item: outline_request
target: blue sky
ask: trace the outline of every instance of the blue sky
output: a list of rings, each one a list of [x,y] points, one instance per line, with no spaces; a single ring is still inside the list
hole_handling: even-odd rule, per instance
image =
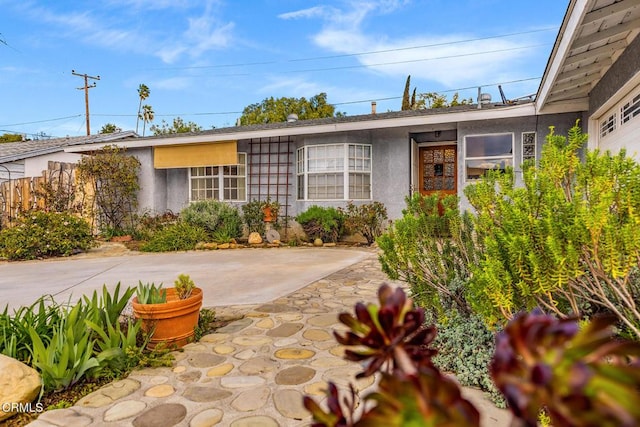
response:
[[[232,126],[245,107],[269,97],[310,97],[326,91],[329,102],[348,115],[369,114],[371,101],[376,99],[378,112],[399,110],[407,74],[419,92],[443,92],[450,97],[457,88],[462,96],[475,98],[479,84],[498,101],[498,82],[510,99],[536,92],[569,0],[297,0],[104,0],[98,1],[0,0],[0,133],[10,132],[59,136],[85,135],[84,102],[83,79],[72,75],[71,70],[102,78],[89,91],[92,133],[97,133],[105,123],[113,123],[125,130],[135,130],[139,83],[147,84],[152,92],[147,102],[156,114],[155,124],[178,116],[207,128]]]

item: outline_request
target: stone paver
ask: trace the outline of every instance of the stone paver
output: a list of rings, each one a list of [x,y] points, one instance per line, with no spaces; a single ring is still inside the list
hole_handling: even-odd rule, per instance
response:
[[[72,408],[46,412],[30,425],[35,427],[104,425],[149,427],[166,426],[203,427],[207,426],[270,427],[308,426],[312,419],[301,403],[304,394],[313,395],[317,401],[323,401],[327,381],[333,381],[343,390],[350,381],[364,395],[375,387],[375,378],[355,380],[355,376],[361,369],[360,365],[342,359],[345,349],[334,341],[333,330],[345,331],[337,316],[341,311],[351,311],[356,302],[375,302],[378,287],[384,282],[389,282],[381,271],[374,251],[370,249],[366,259],[320,280],[289,295],[259,306],[214,307],[218,315],[241,318],[185,347],[183,352],[175,352],[174,367],[136,370],[127,379],[113,383],[85,397]],[[483,425],[500,427],[510,425],[510,417],[506,411],[497,410],[476,390],[465,390],[483,411]]]

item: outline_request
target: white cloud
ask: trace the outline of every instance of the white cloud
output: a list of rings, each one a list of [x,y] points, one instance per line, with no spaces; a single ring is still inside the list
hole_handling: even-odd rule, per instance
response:
[[[178,90],[185,89],[191,86],[191,79],[186,77],[172,77],[174,78],[169,78],[155,81],[151,83],[152,87],[159,89],[174,90]]]
[[[368,68],[371,72],[392,77],[405,77],[409,74],[418,79],[433,81],[445,86],[454,87],[487,81],[494,82],[501,78],[512,79],[514,75],[522,75],[523,70],[514,71],[526,56],[531,54],[534,48],[526,47],[538,44],[529,37],[502,39],[488,39],[459,43],[460,40],[469,40],[478,37],[472,34],[450,34],[445,37],[428,35],[408,38],[394,38],[384,33],[384,27],[377,27],[376,33],[363,30],[365,21],[374,15],[389,14],[408,4],[409,0],[353,0],[346,3],[342,10],[330,7],[316,7],[280,15],[282,19],[301,18],[321,18],[324,26],[311,38],[316,45],[330,52],[352,56],[362,66]],[[407,47],[428,46],[423,48],[407,49]],[[364,52],[380,52],[371,54],[360,54]]]
[[[316,17],[324,17],[327,13],[327,6],[316,6],[314,7],[300,10],[292,12],[285,13],[278,15],[279,18],[287,20],[288,19],[306,19]]]

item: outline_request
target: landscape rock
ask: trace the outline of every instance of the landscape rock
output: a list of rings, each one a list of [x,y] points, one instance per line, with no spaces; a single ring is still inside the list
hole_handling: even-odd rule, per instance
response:
[[[263,240],[259,233],[255,232],[251,232],[249,235],[248,239],[248,243],[252,245],[262,244]]]
[[[319,247],[323,246],[324,242],[320,238],[316,238],[313,242],[313,245],[317,247]]]
[[[27,403],[31,402],[38,396],[41,386],[41,379],[37,371],[17,360],[7,356],[0,354],[0,402],[5,403]],[[0,409],[0,421],[10,417],[16,414],[16,412],[4,412],[5,404]]]

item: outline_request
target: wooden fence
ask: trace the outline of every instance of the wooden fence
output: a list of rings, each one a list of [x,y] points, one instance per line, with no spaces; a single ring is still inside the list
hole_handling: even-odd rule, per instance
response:
[[[71,212],[86,215],[85,203],[86,191],[78,191],[79,187],[76,172],[76,164],[70,163],[50,162],[47,170],[43,171],[42,176],[21,178],[0,182],[0,228],[11,226],[19,214],[33,209],[38,209]]]

